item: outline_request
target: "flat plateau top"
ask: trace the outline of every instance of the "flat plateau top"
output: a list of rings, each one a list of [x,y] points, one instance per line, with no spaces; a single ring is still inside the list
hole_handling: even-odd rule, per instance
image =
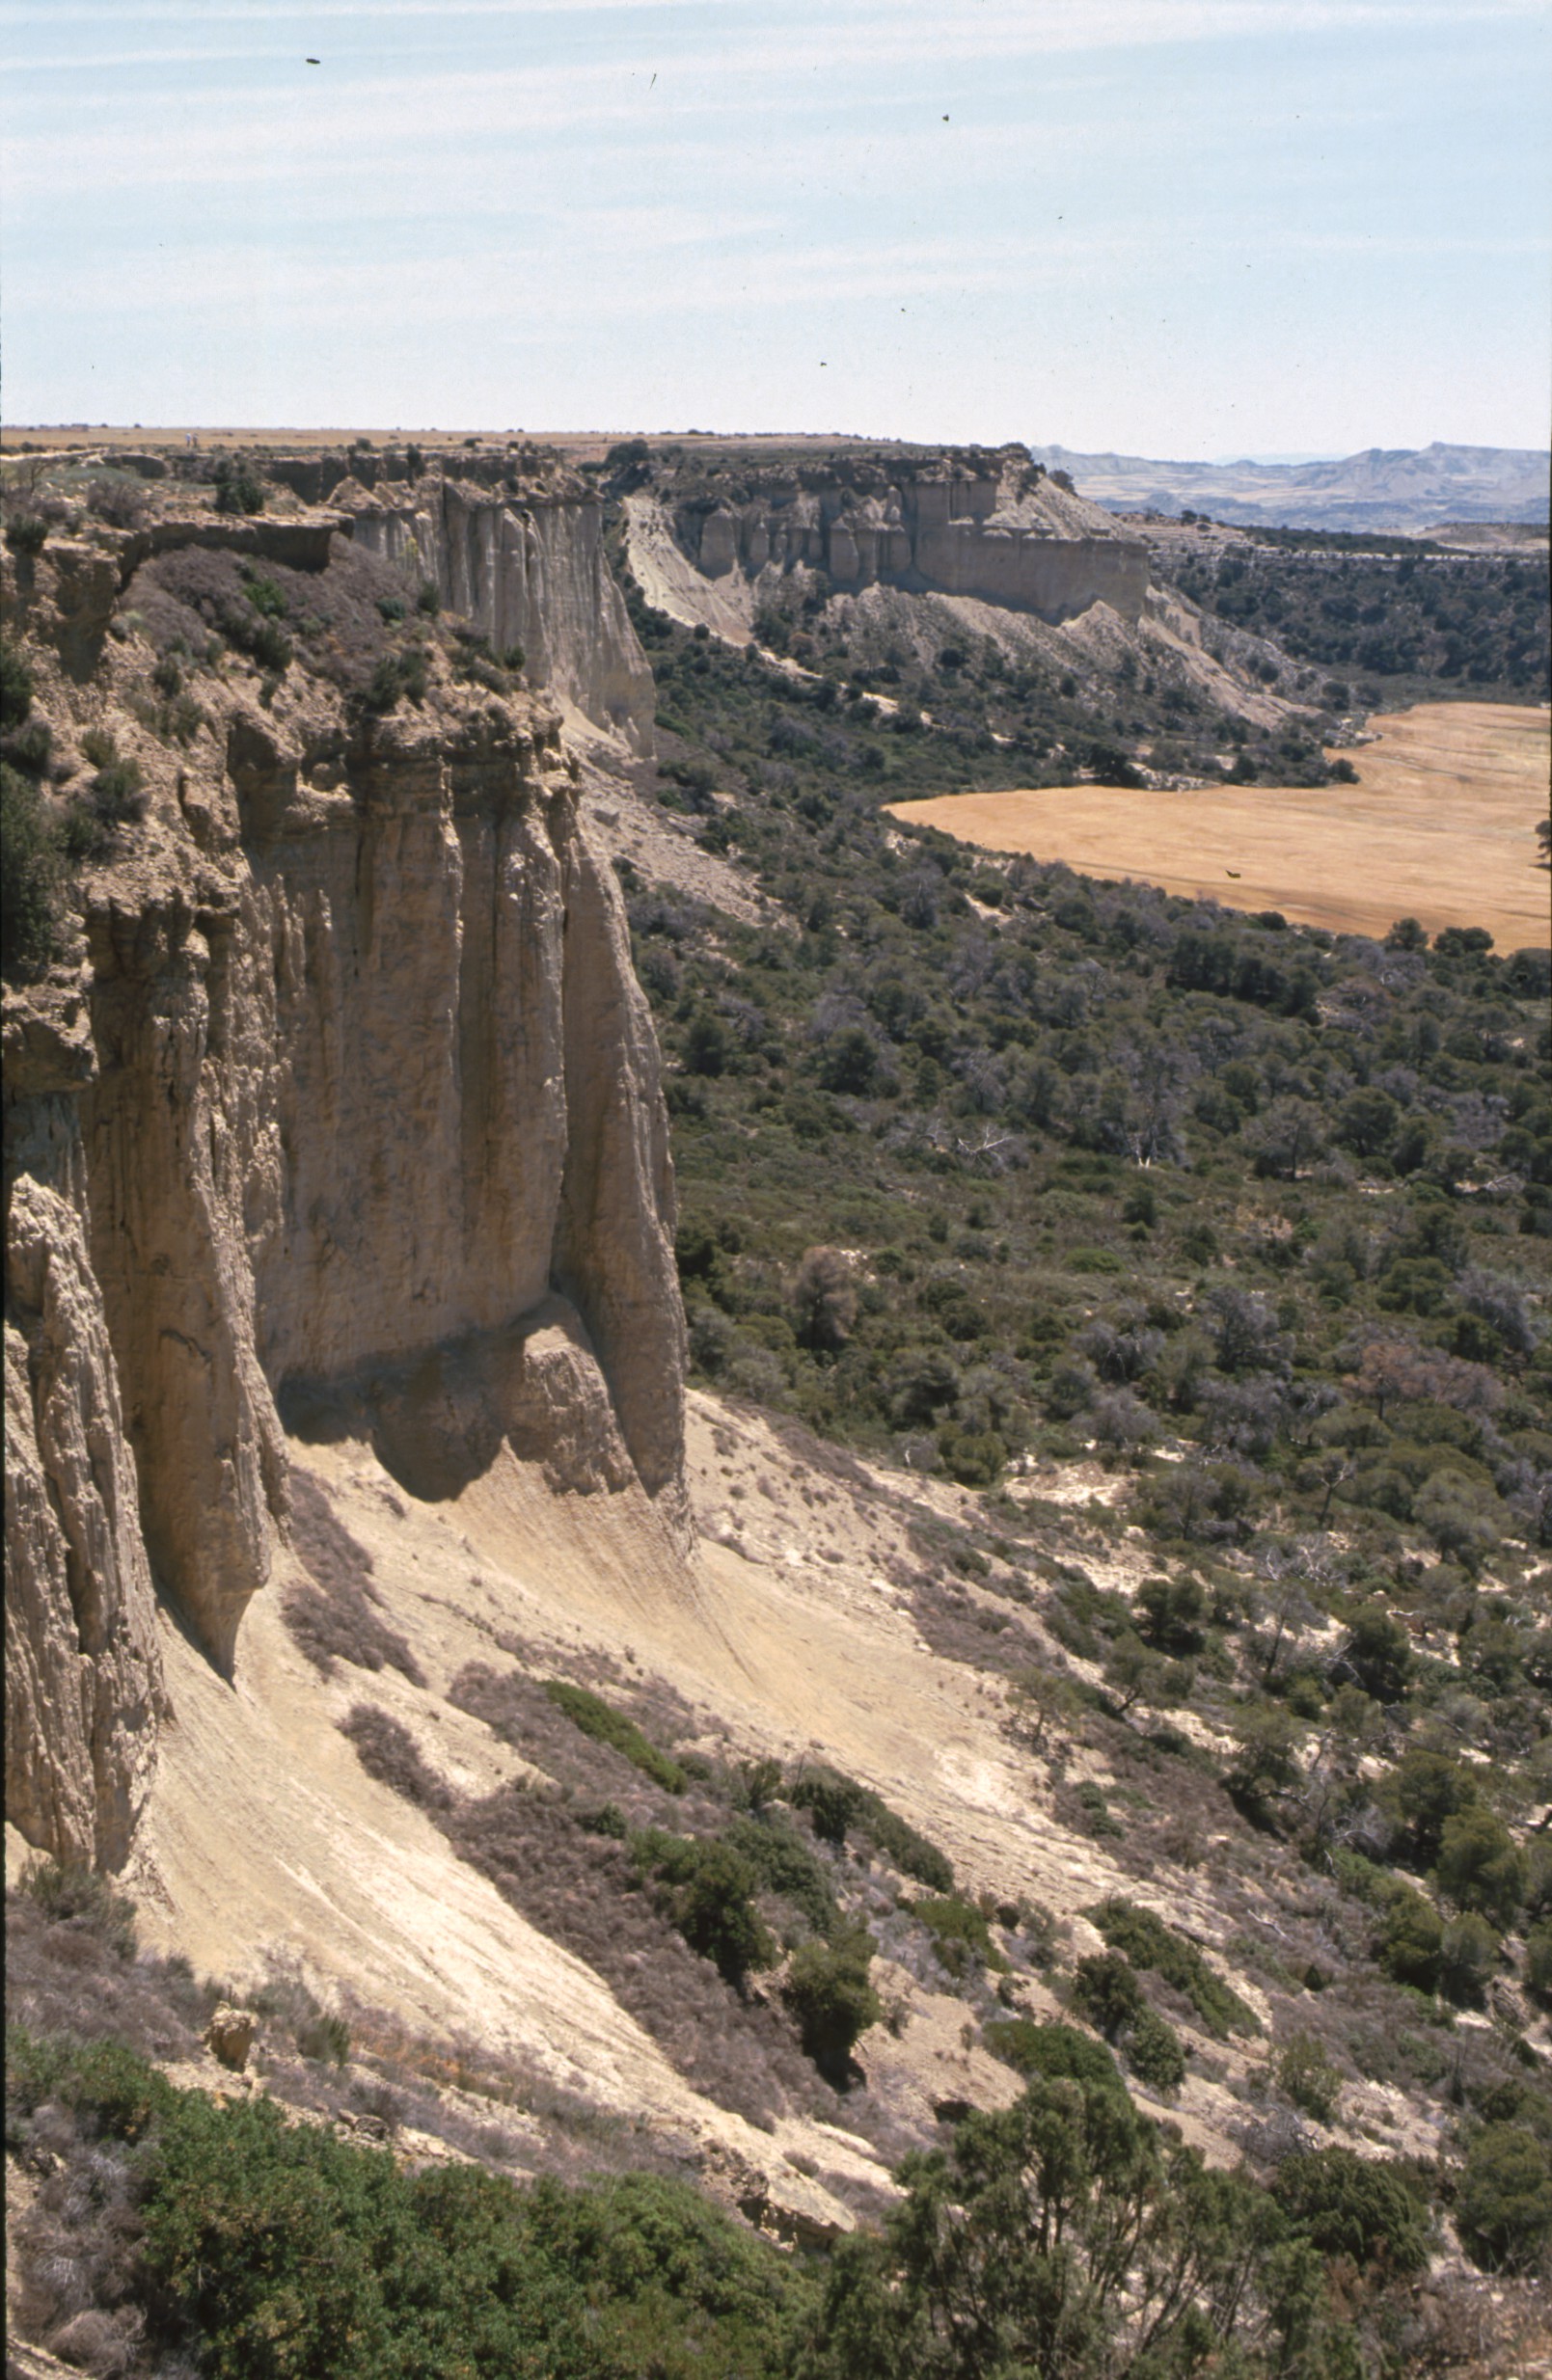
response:
[[[513,439],[565,452],[601,458],[614,443],[644,436],[652,446],[783,452],[823,452],[839,448],[932,453],[940,450],[933,442],[912,442],[849,433],[716,433],[694,430],[544,430],[519,427],[466,430],[337,426],[300,428],[226,425],[139,426],[84,424],[42,425],[6,424],[2,451],[14,457],[26,448],[37,451],[117,448],[137,451],[185,448],[192,438],[204,448],[251,447],[288,451],[337,448],[364,436],[375,446],[393,448],[411,441],[438,451],[474,443],[484,448]]]
[[[992,850],[1062,861],[1086,876],[1152,881],[1173,894],[1209,897],[1242,910],[1276,908],[1290,919],[1341,932],[1381,934],[1401,916],[1413,915],[1432,933],[1449,925],[1486,927],[1500,951],[1548,945],[1552,879],[1537,862],[1536,821],[1546,814],[1552,722],[1547,707],[1460,703],[1423,705],[1369,722],[1378,740],[1351,753],[1359,782],[1323,788],[1213,787],[1196,791],[1157,792],[1089,785],[962,795],[891,805],[893,815]]]

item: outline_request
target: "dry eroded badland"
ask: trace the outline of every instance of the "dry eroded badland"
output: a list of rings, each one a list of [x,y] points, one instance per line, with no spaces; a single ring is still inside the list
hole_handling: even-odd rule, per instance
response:
[[[1379,933],[1402,914],[1416,916],[1431,933],[1450,925],[1486,927],[1502,951],[1548,941],[1548,878],[1537,864],[1534,826],[1547,800],[1549,714],[1544,707],[1460,703],[1421,705],[1370,722],[1378,740],[1355,752],[1356,785],[1296,790],[1259,786],[1159,792],[1090,785],[957,796],[895,806],[897,815],[997,851],[1027,853],[1099,877],[1145,879],[1175,894],[1211,897],[1249,911],[1275,906],[1293,920],[1338,931]]]

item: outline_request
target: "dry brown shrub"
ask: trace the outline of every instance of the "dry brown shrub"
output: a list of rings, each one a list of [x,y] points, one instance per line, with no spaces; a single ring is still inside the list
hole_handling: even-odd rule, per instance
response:
[[[405,585],[395,570],[337,535],[324,570],[310,573],[264,560],[254,572],[274,584],[286,599],[286,627],[302,665],[350,695],[364,692],[395,640],[379,605],[405,602]],[[164,653],[179,645],[201,655],[212,632],[239,644],[252,620],[242,561],[231,551],[190,545],[153,558],[136,571],[123,597],[124,608],[137,613],[153,644]]]
[[[452,1813],[458,1804],[456,1795],[427,1765],[407,1727],[375,1705],[357,1703],[338,1724],[352,1743],[366,1772],[422,1809],[440,1816]]]
[[[129,2301],[136,2290],[142,2225],[137,2204],[137,2176],[125,2150],[95,2142],[70,2112],[52,2102],[37,2109],[21,2157],[41,2175],[36,2199],[14,2229],[19,2285],[11,2310],[20,2335],[44,2342],[64,2360],[107,2380],[136,2371],[142,2317]]]
[[[756,1996],[744,1997],[722,1981],[713,1963],[692,1952],[637,1877],[623,1845],[588,1832],[557,1798],[508,1785],[478,1802],[465,1804],[447,1829],[460,1855],[482,1872],[528,1920],[594,1969],[694,2089],[755,2123],[765,2122],[790,2109],[834,2113],[835,2097],[817,2078],[783,2018]]]
[[[369,1705],[357,1705],[342,1724],[369,1771],[428,1811],[461,1857],[486,1877],[528,1921],[594,1969],[694,2089],[753,2122],[766,2123],[790,2108],[835,2111],[834,2095],[819,2081],[782,2016],[753,1994],[746,1999],[724,1982],[711,1962],[692,1952],[639,1878],[623,1844],[590,1832],[558,1794],[512,1783],[478,1800],[461,1800],[428,1769],[402,1724]],[[585,1747],[595,1792],[607,1747],[578,1737]],[[636,1775],[629,1764],[611,1754],[627,1776]]]
[[[449,1690],[449,1700],[487,1724],[495,1734],[579,1800],[579,1806],[613,1800],[633,1825],[663,1824],[678,1832],[697,1834],[715,1830],[727,1815],[710,1794],[696,1791],[670,1798],[613,1746],[584,1734],[545,1693],[541,1680],[517,1669],[499,1673],[481,1663],[472,1663],[459,1672]],[[649,1680],[623,1691],[604,1665],[592,1663],[587,1681],[640,1725],[653,1743],[662,1745],[694,1729],[693,1714],[671,1688]]]
[[[27,1893],[12,1891],[6,1895],[6,1997],[8,2017],[38,2033],[82,2042],[113,2038],[149,2057],[170,2061],[201,2055],[200,2032],[222,1992],[197,1981],[187,1961],[146,1953],[127,1958],[81,1919],[53,1920]]]
[[[291,1478],[292,1544],[313,1583],[291,1587],[283,1601],[283,1613],[295,1642],[324,1677],[331,1675],[337,1659],[374,1672],[391,1665],[417,1686],[425,1686],[426,1678],[405,1637],[387,1624],[374,1608],[381,1600],[372,1582],[372,1557],[336,1518],[322,1486],[307,1472],[293,1467]]]

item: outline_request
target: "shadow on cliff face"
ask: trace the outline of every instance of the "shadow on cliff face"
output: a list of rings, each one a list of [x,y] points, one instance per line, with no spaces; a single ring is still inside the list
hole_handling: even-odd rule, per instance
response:
[[[504,1445],[521,1461],[540,1462],[551,1488],[579,1492],[619,1491],[637,1476],[621,1437],[606,1382],[581,1319],[565,1300],[552,1294],[505,1330],[471,1334],[429,1349],[409,1364],[375,1366],[344,1383],[287,1382],[277,1400],[286,1433],[308,1444],[329,1444],[355,1437],[369,1442],[378,1460],[407,1494],[423,1502],[449,1501],[490,1470]]]

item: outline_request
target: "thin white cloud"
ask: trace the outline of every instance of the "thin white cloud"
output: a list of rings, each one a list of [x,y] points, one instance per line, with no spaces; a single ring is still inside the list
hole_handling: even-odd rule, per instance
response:
[[[442,320],[516,322],[535,293],[543,292],[544,321],[595,319],[604,306],[612,316],[662,314],[665,290],[637,268],[653,240],[621,246],[611,210],[581,219],[582,240],[561,251],[514,240],[473,257],[457,252],[411,259],[321,257],[299,251],[267,261],[243,249],[219,245],[91,266],[55,296],[93,318],[160,306],[211,320],[251,321],[257,308],[296,320],[317,319],[346,330],[357,318],[380,324],[385,311],[421,328]],[[883,295],[897,298],[936,291],[995,290],[1060,282],[1090,261],[1144,255],[1147,237],[1141,231],[1128,238],[1016,236],[981,241],[970,255],[959,239],[938,236],[884,242],[745,238],[742,252],[715,254],[698,242],[694,259],[675,274],[671,297],[675,312],[775,308]],[[14,296],[24,301],[40,294],[48,277],[40,271],[15,276]],[[681,227],[670,226],[662,246],[678,244]]]
[[[1328,32],[1436,20],[1454,25],[1545,14],[1540,0],[1017,0],[1017,6],[980,7],[973,17],[945,15],[939,0],[891,0],[888,7],[840,0],[840,5],[811,12],[817,23],[852,18],[873,38],[892,25],[917,23],[946,44],[980,30],[1081,40],[1093,45],[1305,30]],[[774,12],[770,0],[308,0],[301,6],[286,0],[217,0],[200,7],[187,0],[145,0],[130,8],[115,0],[52,0],[45,9],[0,0],[0,29],[68,23],[190,23],[307,24],[332,19],[373,25],[394,20],[491,20],[511,22],[571,15],[655,14],[667,19],[758,11],[768,23]],[[787,0],[786,14],[794,17],[806,14],[800,0]]]

